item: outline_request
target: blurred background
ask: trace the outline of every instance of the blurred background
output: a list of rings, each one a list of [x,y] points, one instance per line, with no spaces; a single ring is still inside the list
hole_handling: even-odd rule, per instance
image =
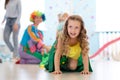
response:
[[[119,8],[118,0],[96,0],[56,0],[51,0],[53,1],[47,0],[21,0],[22,8],[21,23],[21,27],[19,35],[19,42],[20,42],[24,31],[29,24],[33,24],[29,21],[29,17],[32,11],[37,10],[44,12],[46,16],[46,21],[42,23],[39,25],[39,29],[43,31],[44,33],[44,43],[48,45],[52,45],[55,40],[56,36],[56,32],[58,24],[58,14],[66,12],[71,15],[74,14],[76,14],[82,16],[83,20],[84,20],[86,29],[87,29],[87,33],[89,38],[90,46],[90,50],[89,54],[91,59],[100,57],[109,59],[112,58],[111,54],[115,54],[115,55],[120,53],[119,46],[120,48],[119,44],[120,44],[119,40],[120,39],[116,40],[120,35],[120,26],[119,28],[120,22],[119,24],[120,18],[120,13],[118,8]],[[5,46],[3,39],[3,33],[4,25],[6,24],[0,24],[0,46],[2,46],[0,52],[6,53],[10,53],[9,52]],[[0,11],[1,9],[0,16],[0,22],[2,22],[5,13],[4,6],[4,0],[0,0]],[[117,41],[113,41],[113,40],[115,40]]]

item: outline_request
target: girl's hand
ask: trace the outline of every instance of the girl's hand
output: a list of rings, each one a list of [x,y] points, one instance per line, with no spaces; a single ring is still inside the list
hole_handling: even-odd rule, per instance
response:
[[[40,40],[37,45],[37,48],[40,49],[43,47],[44,47],[44,45],[42,41],[43,40]]]
[[[87,75],[89,75],[91,73],[87,70],[82,70],[84,71],[80,72],[80,74]]]
[[[5,21],[5,18],[1,23],[2,25]]]
[[[41,54],[44,55],[45,51],[46,50],[42,48],[41,50]]]
[[[31,46],[30,49],[31,53],[34,53],[36,51],[36,47],[35,46]]]
[[[55,74],[61,74],[63,73],[59,70],[57,70],[51,73]]]
[[[18,25],[15,23],[13,26],[13,31],[18,31]]]

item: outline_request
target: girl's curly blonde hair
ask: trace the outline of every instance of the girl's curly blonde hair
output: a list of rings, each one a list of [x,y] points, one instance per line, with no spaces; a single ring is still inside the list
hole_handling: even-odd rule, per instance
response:
[[[64,25],[64,27],[63,32],[61,36],[63,37],[61,38],[63,43],[62,42],[63,46],[63,53],[67,54],[69,52],[68,49],[69,51],[68,47],[68,43],[70,39],[69,35],[68,34],[68,30],[67,29],[69,20],[75,20],[80,22],[81,23],[81,27],[80,32],[77,38],[80,44],[81,50],[82,50],[82,54],[86,55],[84,54],[88,53],[89,49],[88,45],[89,45],[88,41],[87,38],[88,40],[87,33],[87,32],[84,26],[84,23],[82,19],[79,15],[71,15],[73,16],[69,16],[69,17],[66,21]]]

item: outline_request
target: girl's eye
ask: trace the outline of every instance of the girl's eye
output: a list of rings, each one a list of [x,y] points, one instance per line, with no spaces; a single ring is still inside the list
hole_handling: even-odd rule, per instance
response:
[[[78,27],[75,27],[75,29],[78,29]]]
[[[69,26],[69,28],[72,28],[72,26]]]

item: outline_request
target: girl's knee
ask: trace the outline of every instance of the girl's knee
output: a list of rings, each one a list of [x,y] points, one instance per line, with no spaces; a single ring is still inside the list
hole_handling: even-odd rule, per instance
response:
[[[77,60],[71,59],[69,59],[69,65],[68,66],[70,70],[76,70],[77,66]]]
[[[71,64],[68,66],[70,70],[76,70],[77,66],[78,65],[72,64]]]

